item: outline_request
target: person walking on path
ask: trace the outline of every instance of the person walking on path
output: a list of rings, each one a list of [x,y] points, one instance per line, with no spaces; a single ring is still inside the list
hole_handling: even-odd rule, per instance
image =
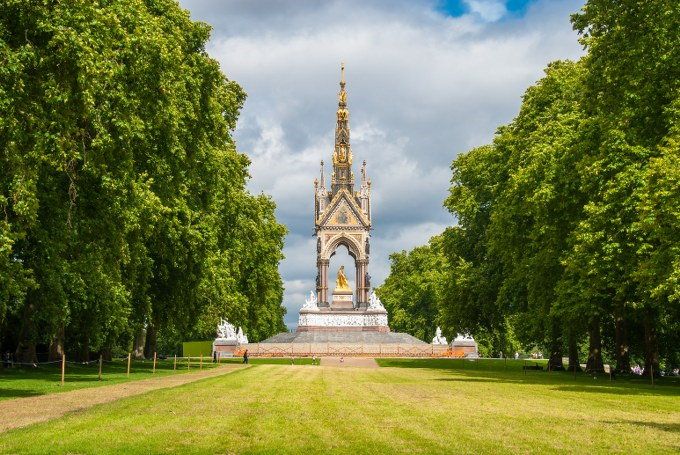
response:
[[[243,355],[243,362],[244,364],[248,364],[249,360],[248,359],[248,350],[246,349]]]

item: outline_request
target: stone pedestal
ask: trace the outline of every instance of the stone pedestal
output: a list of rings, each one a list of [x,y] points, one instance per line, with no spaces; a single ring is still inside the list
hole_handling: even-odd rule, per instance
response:
[[[213,343],[213,353],[216,353],[217,358],[233,357],[235,351],[240,345],[236,339],[216,338]]]
[[[390,332],[386,311],[382,310],[365,310],[351,309],[347,310],[327,309],[307,310],[301,310],[297,329],[298,332],[318,331],[329,332]]]
[[[353,294],[352,290],[339,290],[335,289],[332,295],[332,302],[330,306],[332,310],[350,310],[354,309],[353,298]]]

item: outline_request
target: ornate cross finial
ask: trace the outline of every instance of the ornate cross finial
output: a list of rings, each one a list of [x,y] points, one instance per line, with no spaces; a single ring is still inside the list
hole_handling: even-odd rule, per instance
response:
[[[341,62],[341,83],[344,84],[345,82],[345,66],[344,62]]]

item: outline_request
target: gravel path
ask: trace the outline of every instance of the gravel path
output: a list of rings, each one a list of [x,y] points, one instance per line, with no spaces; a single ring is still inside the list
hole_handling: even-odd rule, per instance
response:
[[[378,368],[378,364],[376,363],[374,358],[362,357],[322,357],[321,360],[320,365],[324,366],[343,367],[350,367],[373,368]]]
[[[33,397],[26,397],[0,401],[0,433],[16,428],[22,427],[60,417],[70,412],[86,409],[99,404],[108,403],[123,398],[159,389],[175,387],[202,379],[226,374],[245,367],[241,365],[223,365],[212,369],[134,381],[106,386],[87,388],[60,393],[56,393]]]

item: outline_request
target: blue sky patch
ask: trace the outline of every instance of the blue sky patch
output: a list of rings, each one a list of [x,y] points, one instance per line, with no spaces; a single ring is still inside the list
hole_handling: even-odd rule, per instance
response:
[[[444,13],[449,16],[455,17],[459,17],[470,12],[469,6],[465,0],[440,0],[437,4],[437,10]],[[524,15],[530,4],[537,0],[505,0],[505,4],[506,8],[510,14],[516,17],[520,17]]]

